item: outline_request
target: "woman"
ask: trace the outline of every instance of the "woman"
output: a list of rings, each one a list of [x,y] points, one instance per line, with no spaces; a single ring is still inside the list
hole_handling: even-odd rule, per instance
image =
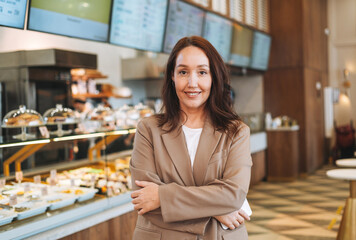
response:
[[[213,46],[206,39],[194,36],[181,39],[174,47],[168,60],[162,94],[164,113],[159,115],[144,119],[138,124],[130,167],[133,183],[132,202],[139,215],[133,239],[137,240],[160,239],[168,240],[195,239],[214,240],[219,239],[247,239],[247,232],[243,221],[249,217],[240,209],[246,197],[250,179],[251,159],[249,145],[249,129],[233,111],[230,94],[229,77],[224,62]],[[222,225],[226,225],[230,229],[224,229]]]

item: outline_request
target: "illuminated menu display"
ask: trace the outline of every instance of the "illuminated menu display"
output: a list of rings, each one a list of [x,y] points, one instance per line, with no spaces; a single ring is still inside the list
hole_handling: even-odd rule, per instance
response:
[[[164,52],[170,53],[173,48],[179,39],[183,38],[183,37],[196,35],[197,36],[201,36],[202,32],[204,16],[204,11],[198,8],[181,1],[174,0],[170,0],[170,3],[168,13],[168,17],[166,27],[166,31],[164,45]]]
[[[232,32],[232,25],[230,21],[224,18],[217,15],[211,13],[207,13],[206,15],[204,28],[204,32],[203,37],[209,41],[217,50],[220,54],[225,62],[227,62],[229,58],[230,52]]]
[[[263,33],[259,32],[255,31],[257,32],[254,32],[254,37],[252,51],[252,55],[250,65],[251,68],[259,70],[267,70],[268,66],[270,49],[271,43],[271,37]]]
[[[110,16],[111,0],[102,0],[98,1],[90,0],[31,0],[29,13],[28,28],[32,30],[51,33],[68,36],[81,38],[105,42],[108,40],[109,24]]]
[[[162,49],[164,30],[168,0],[132,0],[128,1],[124,0],[114,0],[112,12],[110,35],[110,43],[145,50],[160,52]]]
[[[230,57],[229,64],[237,66],[246,67],[249,65],[251,58],[251,49],[253,38],[253,32],[252,30],[242,26],[238,24],[233,24],[233,34],[231,46],[231,53]]]
[[[17,28],[24,28],[24,23],[26,11],[27,0],[0,0],[0,25]]]

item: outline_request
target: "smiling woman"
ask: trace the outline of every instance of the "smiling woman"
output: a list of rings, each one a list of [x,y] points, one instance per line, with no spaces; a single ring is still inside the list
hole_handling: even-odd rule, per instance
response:
[[[179,54],[176,61],[176,65],[172,79],[174,81],[177,95],[180,103],[181,110],[186,113],[191,113],[193,114],[199,111],[203,114],[205,104],[210,94],[211,87],[212,83],[212,78],[210,72],[209,64],[209,60],[203,51],[197,47],[191,46],[183,49]]]
[[[172,51],[167,64],[165,79],[162,94],[164,113],[144,119],[138,124],[130,166],[134,190],[131,195],[133,204],[139,215],[133,239],[202,239],[206,240],[227,239],[248,239],[244,221],[249,219],[243,206],[249,186],[251,166],[252,165],[249,144],[249,128],[241,122],[239,116],[233,111],[230,93],[229,77],[224,62],[213,46],[206,40],[200,37],[193,36],[184,38],[178,41]]]

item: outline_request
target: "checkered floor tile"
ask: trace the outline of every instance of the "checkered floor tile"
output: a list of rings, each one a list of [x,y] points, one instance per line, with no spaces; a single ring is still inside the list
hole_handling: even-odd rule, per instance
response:
[[[251,206],[253,213],[251,217],[251,221],[246,223],[250,240],[332,240],[336,239],[337,233],[341,218],[342,210],[349,193],[349,182],[327,178],[326,171],[333,167],[326,166],[307,178],[287,183],[281,183],[263,182],[251,188],[248,194],[247,198]]]

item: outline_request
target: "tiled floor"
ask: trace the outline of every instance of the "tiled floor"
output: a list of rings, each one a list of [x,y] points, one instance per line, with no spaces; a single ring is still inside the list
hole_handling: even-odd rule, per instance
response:
[[[253,212],[250,222],[246,223],[249,235],[249,240],[332,240],[336,239],[337,233],[341,218],[342,208],[349,193],[349,183],[346,181],[330,179],[326,177],[326,170],[331,167],[325,167],[307,178],[288,183],[277,183],[263,182],[253,187],[249,192],[247,197]]]

